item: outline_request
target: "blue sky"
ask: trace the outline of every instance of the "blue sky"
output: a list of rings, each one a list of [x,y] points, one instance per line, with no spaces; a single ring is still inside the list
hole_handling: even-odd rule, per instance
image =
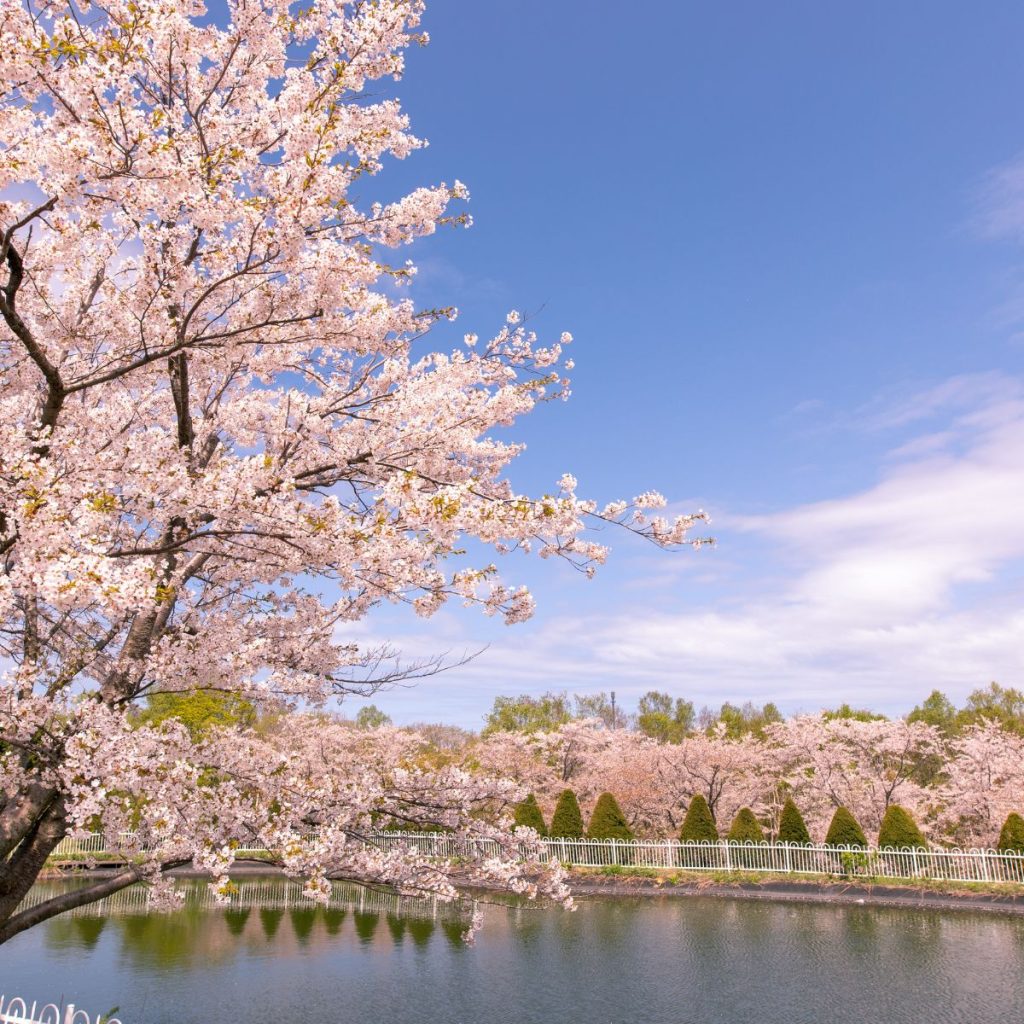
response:
[[[576,335],[573,399],[544,409],[516,432],[529,446],[512,477],[521,490],[547,490],[565,470],[579,477],[581,492],[602,501],[657,487],[680,509],[710,510],[717,548],[668,555],[616,536],[611,564],[589,583],[566,568],[514,558],[503,567],[509,582],[530,582],[540,603],[534,622],[510,629],[455,606],[426,623],[389,608],[365,627],[365,639],[389,639],[413,653],[486,649],[471,665],[376,699],[396,720],[443,719],[474,727],[498,693],[616,689],[625,705],[654,687],[701,702],[775,699],[789,712],[849,700],[892,712],[905,711],[936,685],[957,698],[994,678],[1008,685],[1024,683],[1024,251],[1024,126],[1022,122],[1024,9],[1013,3],[903,5],[609,3],[435,0],[425,18],[432,45],[411,54],[405,82],[380,89],[401,96],[430,148],[389,169],[379,185],[397,190],[456,176],[471,187],[474,228],[429,238],[409,251],[421,267],[416,296],[460,306],[453,336],[496,329],[510,308],[531,312],[540,333]]]

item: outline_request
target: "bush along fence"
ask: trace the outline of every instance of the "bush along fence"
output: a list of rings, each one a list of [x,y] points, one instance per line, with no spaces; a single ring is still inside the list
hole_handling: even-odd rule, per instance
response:
[[[918,846],[896,847],[871,847],[781,842],[591,839],[581,838],[541,838],[534,844],[521,844],[523,859],[553,860],[576,867],[600,868],[617,866],[704,872],[741,872],[792,875],[837,875],[879,879],[1024,884],[1024,853],[982,849],[949,849]],[[386,831],[370,834],[366,840],[385,850],[412,849],[423,855],[448,859],[473,859],[497,855],[500,851],[494,840],[467,839],[436,832],[420,833]],[[53,854],[55,860],[102,858],[108,848],[102,834],[64,840]],[[267,853],[260,849],[238,848],[238,855]]]
[[[98,1014],[93,1018],[86,1011],[78,1009],[72,1004],[61,1006],[51,1003],[40,1006],[34,1001],[30,1004],[20,997],[8,998],[0,993],[0,1024],[122,1024],[118,1019]]]

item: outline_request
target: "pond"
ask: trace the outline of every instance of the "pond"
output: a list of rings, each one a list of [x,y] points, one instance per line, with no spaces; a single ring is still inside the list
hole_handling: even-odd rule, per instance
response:
[[[167,915],[146,914],[139,894],[120,894],[99,914],[76,913],[49,922],[0,947],[0,991],[42,1000],[64,998],[93,1013],[117,1007],[125,1024],[277,1024],[288,1021],[459,1024],[611,1024],[616,1021],[643,1024],[866,1024],[986,1024],[1019,1020],[1024,1001],[1024,919],[978,913],[735,901],[708,897],[583,900],[575,913],[489,906],[475,947],[461,943],[467,917],[451,908],[351,890],[339,891],[330,908],[311,908],[288,882],[265,880],[244,882],[236,905],[227,910],[208,907],[203,883],[187,883],[189,899],[182,910]]]

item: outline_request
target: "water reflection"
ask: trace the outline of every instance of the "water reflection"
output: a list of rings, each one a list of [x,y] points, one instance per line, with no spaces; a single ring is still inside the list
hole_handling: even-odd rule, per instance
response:
[[[250,1024],[273,1024],[286,1019],[317,1021],[385,1020],[397,1024],[436,1020],[461,1024],[589,1024],[628,1021],[640,1024],[791,1024],[795,1021],[858,1024],[873,1019],[896,1024],[987,1024],[1014,1020],[1009,1008],[1024,1005],[1024,920],[994,916],[704,899],[631,899],[582,902],[577,913],[489,907],[475,949],[461,941],[469,919],[463,909],[341,887],[328,907],[312,906],[294,883],[264,879],[243,883],[230,908],[212,907],[205,884],[190,882],[185,907],[172,914],[147,914],[144,895],[130,893],[103,915],[81,911],[58,918],[0,948],[0,987],[15,987],[30,998],[70,997],[80,1005],[119,1005],[128,1024],[199,1024],[240,1015]]]

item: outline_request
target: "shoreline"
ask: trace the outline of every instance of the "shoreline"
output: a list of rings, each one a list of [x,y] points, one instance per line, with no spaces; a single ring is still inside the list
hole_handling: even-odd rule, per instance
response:
[[[603,874],[598,871],[577,870],[568,874],[567,883],[574,898],[585,900],[608,898],[667,899],[706,898],[848,906],[866,906],[948,911],[976,911],[1024,917],[1024,888],[1005,890],[951,890],[924,885],[918,887],[837,879],[801,879],[742,876],[734,880],[710,875],[655,875]],[[109,874],[113,866],[73,869],[52,869],[41,874],[40,881],[76,878],[102,878]],[[249,862],[235,865],[231,878],[285,877],[281,869],[273,865]],[[201,879],[208,876],[190,865],[171,869],[167,875],[184,879]],[[469,891],[508,895],[499,891],[469,887]]]
[[[925,910],[976,911],[1024,917],[1024,892],[945,891],[938,888],[914,887],[865,882],[776,879],[723,881],[702,876],[690,879],[668,881],[661,878],[583,875],[574,874],[567,880],[573,896],[580,899],[609,898],[649,898],[680,899],[700,897],[826,905],[888,907]]]

